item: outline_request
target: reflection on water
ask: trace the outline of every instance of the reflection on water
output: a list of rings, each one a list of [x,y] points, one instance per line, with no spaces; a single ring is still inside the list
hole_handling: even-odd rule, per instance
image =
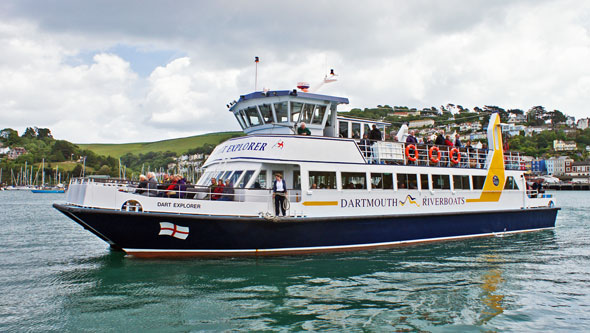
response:
[[[49,207],[51,200],[31,202],[24,194],[12,201],[0,200],[0,209],[9,217],[0,219],[0,227],[5,231],[0,236],[0,305],[0,331],[85,331],[108,330],[122,331],[271,330],[466,331],[494,331],[581,330],[590,328],[587,316],[587,306],[590,302],[590,255],[587,250],[590,232],[586,222],[586,206],[590,201],[577,198],[568,200],[572,207],[559,213],[558,229],[530,233],[410,246],[378,251],[269,258],[166,260],[143,260],[108,251],[107,245]]]
[[[482,297],[482,301],[490,310],[481,312],[481,318],[479,322],[479,326],[486,323],[498,315],[504,312],[504,308],[502,307],[503,295],[497,294],[497,290],[503,281],[502,276],[502,271],[500,267],[492,268],[483,275],[483,283],[481,287],[483,291]],[[499,264],[501,261],[495,256],[489,255],[485,255],[484,258],[488,264]]]

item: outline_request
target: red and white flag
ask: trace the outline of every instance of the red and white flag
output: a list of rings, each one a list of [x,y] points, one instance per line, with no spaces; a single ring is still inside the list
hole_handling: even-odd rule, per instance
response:
[[[160,222],[160,230],[159,235],[165,235],[174,237],[180,239],[184,240],[188,237],[189,233],[189,227],[179,226],[175,224],[168,222]]]

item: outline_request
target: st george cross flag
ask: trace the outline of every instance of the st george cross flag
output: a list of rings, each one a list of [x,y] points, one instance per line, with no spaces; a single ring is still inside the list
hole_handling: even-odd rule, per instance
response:
[[[189,233],[189,227],[179,226],[175,224],[168,222],[160,222],[160,230],[159,235],[166,235],[174,237],[180,239],[184,240],[188,237]]]

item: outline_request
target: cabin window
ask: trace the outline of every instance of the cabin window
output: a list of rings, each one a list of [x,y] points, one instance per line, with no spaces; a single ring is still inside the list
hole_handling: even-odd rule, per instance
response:
[[[279,103],[275,103],[274,106],[277,122],[288,122],[288,106],[287,102],[281,102]]]
[[[238,112],[237,112],[233,114],[235,115],[235,116],[242,129],[245,129],[247,127],[242,118],[241,114]]]
[[[254,172],[254,170],[247,170],[244,174],[244,175],[236,187],[243,188],[244,188],[251,178]]]
[[[313,171],[309,171],[309,183],[310,189],[336,189],[336,172]]]
[[[237,170],[229,177],[230,181],[230,185],[233,187],[237,187],[236,184],[237,181],[243,172],[242,170]]]
[[[304,104],[303,110],[302,117],[301,121],[308,123],[308,124],[311,123],[312,118],[314,113],[315,105],[313,104]]]
[[[393,174],[389,173],[371,173],[371,188],[374,189],[393,189]]]
[[[263,119],[264,123],[273,123],[274,121],[272,113],[271,105],[269,104],[263,104],[258,106]]]
[[[252,188],[259,189],[266,189],[266,170],[261,170],[256,178],[255,182],[253,183]]]
[[[226,171],[219,177],[217,178],[220,179],[223,181],[229,177],[231,175],[232,171]]]
[[[435,189],[441,189],[446,190],[450,189],[450,180],[449,175],[432,175],[432,188]]]
[[[460,189],[465,190],[470,190],[469,177],[470,176],[462,175],[453,175],[453,181],[454,189],[456,190]]]
[[[326,105],[317,105],[315,109],[313,118],[312,123],[317,124],[321,124],[323,120],[325,113],[326,109]]]
[[[352,129],[352,138],[356,139],[360,139],[360,135],[361,125],[360,123],[354,123],[354,121],[351,125]]]
[[[197,183],[199,185],[208,185],[209,183],[212,172],[208,171],[201,176],[201,177]]]
[[[507,190],[518,190],[519,188],[517,183],[513,177],[512,176],[508,176],[506,180],[505,186],[504,189]]]
[[[483,189],[485,181],[486,176],[472,176],[472,182],[474,191],[475,190],[479,190]]]
[[[344,189],[366,189],[366,173],[360,173],[343,172],[341,173],[342,187]]]
[[[339,124],[339,133],[340,137],[347,138],[349,137],[348,132],[348,122],[344,121],[340,121]]]
[[[300,121],[301,111],[302,111],[303,103],[293,102],[291,102],[291,121],[296,123]]]
[[[398,189],[417,189],[417,175],[415,174],[397,174],[397,183]]]
[[[244,110],[245,114],[251,125],[252,126],[256,126],[262,124],[262,119],[261,121],[260,116],[256,107],[257,106],[251,106],[253,107],[249,107]]]
[[[424,190],[429,190],[429,184],[428,175],[426,174],[422,174],[420,175],[421,185],[421,189]]]
[[[297,189],[300,190],[301,188],[301,178],[300,171],[298,170],[294,170],[293,173],[293,189]]]

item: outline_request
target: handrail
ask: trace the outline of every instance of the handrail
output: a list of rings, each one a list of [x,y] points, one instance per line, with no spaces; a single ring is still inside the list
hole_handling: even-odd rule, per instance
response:
[[[482,149],[461,147],[459,148],[451,146],[441,145],[395,142],[378,141],[365,144],[357,143],[361,152],[365,158],[368,164],[387,164],[410,165],[465,168],[482,169],[486,169],[487,165],[488,149]],[[524,163],[520,152],[504,151],[504,162],[506,170],[524,170]],[[415,146],[418,153],[416,161],[409,160],[406,154],[406,148],[410,145]],[[441,156],[438,162],[433,162],[429,155],[429,151],[434,147],[439,151]],[[452,163],[450,154],[452,149],[458,149],[460,156],[459,163]],[[438,159],[435,156],[434,160]]]

